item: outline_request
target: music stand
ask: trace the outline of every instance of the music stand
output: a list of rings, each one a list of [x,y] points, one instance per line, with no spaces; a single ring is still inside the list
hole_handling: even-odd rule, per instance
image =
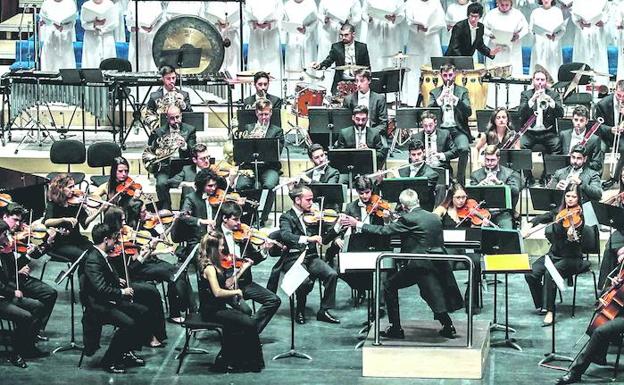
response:
[[[468,196],[478,201],[485,201],[483,207],[494,209],[494,208],[503,209],[511,209],[511,192],[509,186],[505,185],[498,186],[466,186],[465,190]]]
[[[424,177],[417,177],[413,178],[394,178],[384,179],[381,185],[381,192],[384,199],[390,202],[399,202],[399,194],[406,189],[411,189],[417,192],[421,207],[427,211],[432,211],[434,204],[434,192],[428,183],[428,179]]]
[[[372,149],[330,149],[328,152],[328,159],[330,163],[334,168],[338,169],[341,174],[348,174],[348,182],[350,195],[352,193],[353,175],[366,175],[375,171],[377,167],[376,162],[376,150]]]
[[[190,125],[194,127],[198,131],[205,131],[204,112],[182,112],[182,122]],[[160,125],[165,126],[168,124],[166,115],[161,113],[160,120]]]
[[[496,330],[505,331],[505,340],[498,342],[491,342],[490,346],[495,346],[510,347],[522,351],[522,348],[517,344],[515,339],[509,336],[509,332],[516,333],[515,329],[509,327],[508,275],[511,273],[527,273],[530,269],[505,268],[505,269],[490,270],[494,275],[494,291],[493,322],[489,330]],[[482,229],[481,251],[485,255],[522,254],[524,250],[523,238],[517,230],[505,229],[496,229],[484,227]],[[503,273],[505,276],[505,325],[497,324],[497,273]],[[482,272],[486,273],[490,272],[485,262]]]
[[[257,121],[257,117],[254,109],[238,109],[236,113],[237,113],[238,124],[239,128],[244,128],[248,125],[254,125]],[[270,124],[275,126],[282,127],[281,117],[281,113],[279,108],[274,108],[271,115]],[[203,119],[203,113],[201,113],[202,117]]]
[[[309,128],[309,134],[329,134],[329,148],[333,147],[333,135],[342,129],[353,125],[352,116],[352,110],[345,108],[335,108],[315,107],[311,106],[308,108]]]
[[[524,174],[524,170],[532,170],[532,151],[529,149],[522,149],[518,150],[512,149],[500,149],[500,163],[506,165],[506,167],[510,168],[519,172],[520,174],[521,181],[525,181]],[[525,197],[526,215],[528,221],[528,194]],[[520,214],[521,216],[523,207],[521,198],[519,198],[520,204]]]
[[[392,68],[379,71],[371,72],[371,80],[370,89],[375,92],[380,94],[397,93],[402,88],[403,80],[405,76],[406,68],[397,69]]]
[[[550,211],[557,208],[562,201],[564,194],[564,190],[550,189],[546,188],[532,187],[530,189],[530,193],[533,207],[535,210]]]
[[[441,66],[446,64],[450,64],[454,65],[456,70],[470,70],[474,69],[474,64],[472,56],[445,56],[441,57],[431,57],[431,66],[433,70],[439,70]]]
[[[258,172],[260,164],[265,164],[273,162],[280,162],[281,146],[279,138],[248,138],[244,139],[233,139],[233,150],[234,160],[237,165],[250,164],[254,165],[255,177],[255,188],[259,190],[259,177]]]
[[[259,204],[257,207],[247,202],[242,206],[243,210],[243,213],[240,219],[242,224],[243,223],[251,226],[254,221],[256,222],[255,225],[259,226],[260,217],[256,214],[259,208],[264,208],[267,198],[268,194],[268,190],[262,189],[248,189],[244,190],[238,191],[239,195],[244,198],[258,202]]]
[[[315,184],[310,184],[306,186],[311,189],[313,193],[314,197],[324,197],[325,206],[332,205],[338,205],[340,208],[342,204],[346,202],[346,186],[343,184],[328,184],[319,183]]]
[[[552,175],[556,171],[563,168],[567,167],[569,164],[569,155],[551,154],[542,154],[543,158],[544,168],[544,175]]]
[[[189,44],[184,44],[179,49],[161,50],[160,65],[168,65],[174,68],[196,68],[200,66],[201,58],[202,48],[197,48]]]

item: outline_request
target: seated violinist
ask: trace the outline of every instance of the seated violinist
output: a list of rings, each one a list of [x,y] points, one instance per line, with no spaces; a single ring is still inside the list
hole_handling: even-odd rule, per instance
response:
[[[210,156],[205,144],[201,143],[197,143],[191,150],[191,157],[193,164],[183,166],[181,171],[169,179],[167,183],[169,188],[176,188],[180,187],[182,190],[180,201],[180,207],[182,207],[185,197],[193,191],[195,187],[194,183],[197,173],[202,170],[208,168],[210,165]]]
[[[546,228],[546,237],[551,244],[550,250],[547,255],[552,261],[562,277],[567,278],[581,271],[583,262],[582,242],[583,230],[583,222],[582,201],[580,187],[572,182],[565,188],[565,193],[557,214],[544,219],[550,223]],[[550,326],[553,321],[553,309],[556,293],[556,287],[545,266],[545,255],[534,262],[532,266],[532,272],[525,275],[533,300],[536,309],[545,316],[542,326]]]
[[[203,169],[197,175],[195,179],[195,191],[186,196],[182,206],[182,211],[186,212],[190,215],[181,218],[180,220],[189,231],[185,239],[190,246],[189,250],[200,242],[201,238],[207,230],[215,228],[215,222],[214,218],[217,208],[213,208],[208,202],[209,197],[215,196],[218,187],[219,179],[216,174],[209,169]]]
[[[483,167],[473,172],[470,177],[471,185],[484,186],[501,186],[505,185],[510,187],[512,202],[511,210],[505,209],[499,209],[496,213],[492,213],[492,222],[500,227],[509,229],[513,228],[513,209],[518,202],[521,186],[520,176],[518,172],[504,166],[500,165],[500,150],[494,145],[487,145],[484,151],[484,163]]]
[[[238,259],[244,259],[252,265],[256,265],[266,259],[268,250],[274,245],[269,242],[264,242],[260,251],[250,242],[251,238],[249,232],[242,231],[249,228],[241,223],[242,209],[237,203],[229,201],[222,204],[216,223],[216,231],[222,234],[224,239],[224,253],[234,256]],[[250,299],[262,305],[252,317],[256,322],[258,334],[262,332],[278,309],[281,303],[277,295],[253,281],[251,269],[249,268],[233,277],[233,282],[231,287],[226,283],[228,289],[240,288],[243,294],[244,301]],[[237,307],[247,314],[251,315],[252,311],[246,303],[241,301]]]
[[[109,206],[109,204],[116,205],[123,209],[128,225],[134,228],[139,219],[143,202],[138,198],[141,194],[141,185],[133,181],[129,176],[129,162],[123,157],[115,157],[111,165],[109,181],[99,186],[96,190],[91,193],[90,197],[97,203],[103,200],[107,202],[103,205]]]

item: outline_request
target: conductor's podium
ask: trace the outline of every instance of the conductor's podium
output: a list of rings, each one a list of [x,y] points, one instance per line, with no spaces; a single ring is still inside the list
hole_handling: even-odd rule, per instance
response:
[[[362,348],[363,371],[362,376],[367,377],[433,378],[439,379],[443,378],[482,379],[490,347],[490,338],[489,321],[475,320],[473,324],[473,339],[471,348],[466,346],[467,325],[466,320],[454,320],[457,335],[456,339],[449,339],[439,336],[438,331],[442,328],[437,321],[409,320],[401,323],[405,333],[405,339],[401,340],[380,338],[381,345],[374,346],[374,336],[372,327]],[[384,330],[389,324],[382,319],[379,330]]]

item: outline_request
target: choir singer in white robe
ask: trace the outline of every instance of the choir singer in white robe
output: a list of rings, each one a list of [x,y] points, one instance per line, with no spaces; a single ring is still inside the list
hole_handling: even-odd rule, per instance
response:
[[[624,1],[619,1],[612,9],[612,14],[614,21],[615,25],[616,37],[616,41],[619,48],[618,53],[617,79],[623,79],[624,75],[624,49],[621,48],[624,47]]]
[[[489,36],[490,40],[488,45],[491,47],[500,46],[501,50],[494,59],[487,59],[487,66],[506,65],[511,64],[512,76],[521,76],[523,73],[522,49],[521,40],[528,32],[528,22],[522,13],[518,10],[514,8],[512,0],[496,0],[497,8],[490,10],[485,16],[483,20],[487,36]],[[510,107],[518,105],[523,87],[518,85],[511,85],[510,88],[508,103]],[[488,100],[487,105],[496,107],[494,95],[495,87],[488,87]],[[505,92],[499,92],[499,105],[504,103]],[[503,31],[511,35],[511,39],[502,39]],[[502,37],[497,42],[496,35],[497,31]]]
[[[165,10],[166,12],[167,20],[177,16],[185,15],[189,15],[199,17],[203,16],[202,12],[203,8],[202,2],[198,1],[168,1],[168,4]]]
[[[541,6],[532,11],[529,21],[529,30],[534,36],[534,44],[531,57],[531,66],[530,73],[534,72],[538,64],[548,71],[551,77],[557,78],[558,70],[562,63],[562,52],[561,41],[566,29],[566,24],[561,10],[553,4],[555,0],[538,0]]]
[[[75,21],[77,14],[77,8],[74,0],[45,0],[41,6],[40,15],[41,19],[40,24],[40,28],[43,46],[41,52],[41,69],[44,71],[57,71],[61,68],[76,68],[76,63],[73,46],[73,41]]]
[[[286,25],[292,25],[286,30],[287,35],[286,39],[287,43],[285,57],[285,68],[289,78],[293,78],[297,76],[303,76],[302,71],[307,63],[315,61],[317,54],[317,37],[318,11],[317,6],[314,0],[288,0],[284,6],[284,21]],[[295,82],[288,82],[287,94],[291,95],[295,88]],[[295,30],[291,29],[296,26]]]
[[[324,60],[327,54],[331,50],[331,45],[339,40],[339,32],[342,24],[348,21],[357,31],[362,17],[362,12],[360,0],[344,0],[340,1],[332,0],[320,0],[318,11],[319,17],[318,40],[318,62]],[[325,80],[323,84],[327,89],[331,89],[334,76],[334,70],[329,70],[324,73]]]
[[[139,21],[138,25],[139,59],[139,65],[137,70],[136,61],[136,25],[135,14],[137,2],[132,0],[128,5],[125,19],[128,30],[131,32],[129,44],[129,54],[128,58],[132,65],[133,71],[157,71],[158,69],[153,58],[152,50],[152,46],[155,34],[164,21],[164,12],[160,3],[151,1],[138,1]]]
[[[405,4],[406,19],[409,29],[408,41],[406,53],[411,56],[407,59],[407,67],[411,70],[406,75],[406,84],[403,88],[404,92],[404,97],[403,102],[411,106],[415,106],[418,101],[418,97],[420,92],[420,86],[421,66],[425,64],[430,64],[430,57],[442,57],[442,52],[439,33],[445,26],[444,12],[439,0],[408,0]]]
[[[403,38],[403,23],[405,19],[404,0],[364,0],[362,11],[363,22],[368,24],[368,30],[366,42],[371,60],[371,67],[378,71],[394,65],[392,58],[390,56],[404,50],[405,42]]]
[[[574,40],[573,57],[573,62],[578,62],[585,63],[595,70],[602,73],[608,73],[607,32],[605,27],[609,17],[607,10],[607,0],[575,0],[572,5],[571,12],[571,18],[576,28]],[[608,83],[608,79],[602,77],[594,80],[602,84]]]
[[[116,10],[117,18],[117,26],[114,31],[115,42],[126,42],[126,36],[124,22],[124,15],[126,11],[129,0],[111,0],[114,4]]]
[[[279,24],[283,18],[283,4],[282,0],[248,0],[245,5],[245,19],[249,24],[249,38],[248,47],[247,69],[254,72],[259,71],[269,72],[273,80],[270,84],[268,92],[272,94],[281,95],[282,75],[280,36]]]
[[[445,16],[446,26],[446,31],[443,31],[442,38],[442,42],[448,45],[451,35],[451,31],[454,25],[458,22],[466,19],[468,6],[471,2],[467,0],[457,0],[448,3],[446,10]]]
[[[118,20],[115,7],[111,0],[89,0],[83,4],[80,17],[82,25],[85,31],[83,40],[82,61],[82,68],[98,68],[100,64],[104,59],[116,57],[116,51],[114,33]]]

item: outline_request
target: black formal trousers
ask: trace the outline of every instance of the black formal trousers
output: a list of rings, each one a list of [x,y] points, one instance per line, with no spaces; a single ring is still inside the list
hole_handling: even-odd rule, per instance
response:
[[[580,375],[588,368],[591,362],[600,363],[604,363],[610,342],[616,341],[618,337],[624,330],[624,318],[618,317],[600,326],[594,330],[586,347],[581,353],[570,369],[572,373]]]
[[[536,309],[543,308],[549,311],[553,311],[556,294],[556,286],[545,266],[545,256],[542,256],[532,264],[532,272],[525,274],[525,279],[529,287],[534,303]],[[582,260],[581,258],[562,258],[550,255],[552,262],[563,278],[567,278],[580,271]]]
[[[92,244],[85,238],[85,240],[79,243],[53,244],[51,248],[47,251],[56,254],[72,263],[76,261]],[[54,258],[53,258],[53,260],[59,260]]]
[[[262,333],[264,329],[275,314],[281,304],[280,298],[274,293],[253,281],[240,287],[243,293],[243,298],[246,300],[250,299],[262,305],[261,306],[252,317],[255,320],[258,334]],[[240,310],[249,315],[251,315],[251,308],[243,302],[241,302]]]
[[[144,326],[148,332],[148,337],[155,336],[159,341],[163,341],[167,339],[164,314],[160,293],[154,285],[148,283],[138,282],[131,282],[130,287],[134,288],[134,294],[133,301],[146,307],[147,311],[146,319],[144,321]],[[148,339],[141,342],[147,345]]]
[[[168,181],[170,177],[170,171],[169,167],[164,167],[155,174],[156,182],[156,191],[160,209],[164,209],[171,210],[171,198],[169,190]]]
[[[304,262],[304,266],[310,275],[300,286],[296,291],[297,303],[297,311],[303,312],[305,308],[306,300],[307,295],[311,292],[314,286],[314,282],[316,278],[320,278],[323,283],[325,289],[320,304],[320,312],[335,307],[335,298],[338,273],[320,258],[316,256]],[[285,262],[283,271],[287,271],[291,268],[295,260]]]
[[[0,299],[0,319],[8,320],[14,322],[15,328],[12,337],[12,346],[15,351],[19,353],[28,351],[33,349],[37,332],[41,327],[41,321],[45,310],[45,306],[40,301],[25,297],[22,298]]]
[[[436,316],[441,313],[448,313],[445,298],[439,294],[444,292],[444,288],[437,275],[443,270],[451,270],[449,262],[432,262],[438,271],[432,271],[418,265],[417,261],[411,261],[406,265],[395,273],[390,275],[384,285],[384,294],[389,321],[393,326],[400,327],[400,319],[398,290],[404,288],[417,284],[420,290],[420,294]]]
[[[56,302],[58,292],[49,285],[36,278],[19,274],[19,282],[20,288],[26,297],[36,300],[42,303],[44,307],[42,314],[40,329],[45,329]]]
[[[181,312],[195,308],[192,297],[192,290],[186,276],[182,276],[174,283],[173,278],[178,268],[172,264],[155,257],[152,257],[143,263],[135,262],[131,263],[130,268],[130,274],[138,280],[143,281],[147,281],[168,282],[168,287],[169,317],[174,318],[180,317]]]
[[[535,147],[539,145],[543,147],[546,154],[560,154],[562,150],[560,139],[558,135],[552,130],[546,131],[527,131],[521,138],[521,149],[531,149],[533,152]],[[531,170],[526,170],[524,173],[527,178],[532,179],[533,177]],[[543,179],[548,175],[542,175]]]
[[[449,131],[453,140],[454,144],[457,149],[459,156],[458,160],[457,179],[462,185],[465,184],[466,178],[466,170],[468,162],[470,151],[470,142],[468,136],[464,133],[457,127],[445,127],[439,129],[444,129]]]
[[[259,182],[261,189],[268,189],[268,195],[264,206],[262,210],[262,214],[260,219],[262,223],[266,222],[271,211],[275,200],[275,192],[273,192],[273,188],[279,184],[279,171],[272,169],[260,169]],[[239,190],[255,189],[255,179],[242,175],[238,177],[237,188]]]

